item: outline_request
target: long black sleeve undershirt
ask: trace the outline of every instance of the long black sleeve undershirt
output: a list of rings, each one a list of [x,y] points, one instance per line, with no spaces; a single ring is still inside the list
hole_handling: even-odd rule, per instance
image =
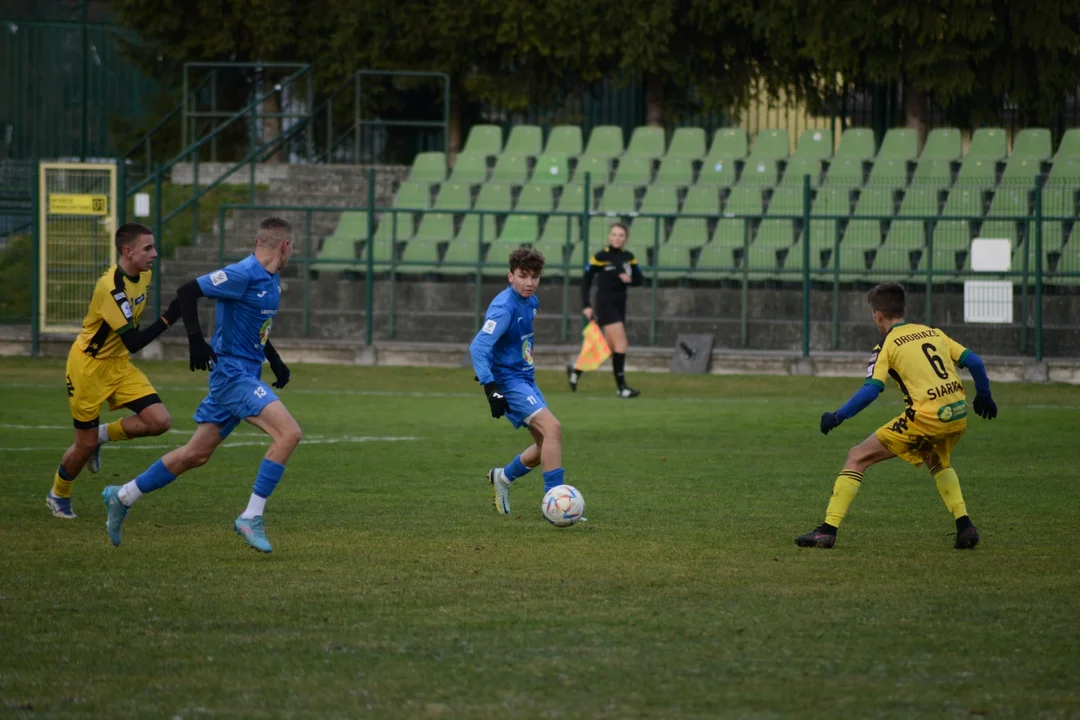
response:
[[[202,334],[198,316],[197,305],[198,298],[203,297],[203,292],[197,280],[194,279],[182,285],[177,290],[176,302],[174,301],[182,318],[188,335]]]
[[[169,326],[167,322],[163,318],[159,318],[147,328],[141,329],[137,327],[131,328],[119,334],[119,336],[125,347],[131,353],[135,353],[141,350],[167,330]]]

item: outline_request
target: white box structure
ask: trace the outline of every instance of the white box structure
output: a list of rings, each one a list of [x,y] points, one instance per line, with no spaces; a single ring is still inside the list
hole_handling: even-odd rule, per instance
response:
[[[1013,283],[1009,280],[965,280],[964,285],[964,320],[969,323],[1000,323],[1009,324],[1013,322]],[[973,272],[999,273],[1011,271],[1011,242],[1007,239],[976,238],[972,243],[970,251],[971,268]]]

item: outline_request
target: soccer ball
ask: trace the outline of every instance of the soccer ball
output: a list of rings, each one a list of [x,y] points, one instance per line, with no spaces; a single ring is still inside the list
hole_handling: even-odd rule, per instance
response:
[[[568,527],[581,520],[585,509],[585,502],[582,495],[576,488],[565,484],[554,487],[546,493],[542,501],[541,509],[546,519],[552,524],[558,527]]]

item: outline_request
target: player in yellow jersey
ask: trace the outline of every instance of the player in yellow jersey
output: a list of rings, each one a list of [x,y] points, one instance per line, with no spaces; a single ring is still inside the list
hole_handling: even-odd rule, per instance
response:
[[[891,377],[901,389],[907,406],[904,412],[849,451],[844,467],[836,480],[823,524],[794,540],[801,547],[833,548],[837,529],[859,489],[867,467],[898,456],[917,467],[925,462],[947,507],[954,517],[957,532],[954,549],[972,549],[979,543],[979,533],[969,518],[955,470],[951,466],[951,452],[966,430],[968,407],[964,388],[955,367],[967,368],[975,381],[976,395],[971,408],[984,419],[995,419],[997,412],[982,359],[937,329],[905,321],[905,291],[899,283],[887,283],[874,287],[867,296],[874,323],[884,338],[871,355],[864,386],[839,410],[822,414],[820,429],[825,434],[869,405],[883,391],[885,381]]]
[[[170,428],[170,416],[149,380],[130,360],[129,353],[138,351],[155,339],[180,317],[179,304],[171,305],[164,315],[144,330],[138,327],[147,303],[147,292],[152,274],[150,269],[157,254],[151,229],[143,225],[132,223],[121,226],[114,235],[118,261],[98,279],[81,331],[70,350],[66,368],[67,392],[75,429],[75,443],[64,453],[45,503],[55,517],[75,519],[71,503],[73,481],[88,463],[92,473],[100,469],[100,445],[106,442],[160,435]],[[99,421],[101,407],[106,401],[112,410],[123,407],[137,414],[103,425]]]

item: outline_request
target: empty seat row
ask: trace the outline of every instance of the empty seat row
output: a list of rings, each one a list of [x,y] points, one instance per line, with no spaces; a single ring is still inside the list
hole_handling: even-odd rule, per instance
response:
[[[486,157],[506,154],[530,157],[545,154],[560,154],[572,158],[583,156],[610,158],[626,155],[649,158],[678,157],[686,159],[702,159],[709,156],[742,159],[785,159],[790,157],[821,160],[834,156],[834,138],[831,129],[811,128],[802,132],[792,155],[790,135],[786,129],[767,129],[759,131],[751,144],[744,128],[723,128],[716,131],[707,150],[707,135],[703,128],[685,127],[674,130],[668,145],[665,129],[657,127],[634,128],[629,144],[624,144],[623,129],[618,126],[596,126],[584,147],[581,127],[561,124],[552,128],[545,144],[542,130],[539,126],[519,125],[512,128],[504,145],[502,128],[496,125],[474,125],[460,154]],[[916,131],[908,128],[890,128],[877,149],[873,131],[863,127],[848,127],[842,133],[835,157],[863,160],[872,158],[958,160],[964,155],[961,130],[954,128],[937,128],[930,132],[920,153]],[[1010,157],[1008,132],[1000,128],[980,128],[973,133],[966,156],[995,161]],[[1013,139],[1011,157],[1022,157],[1034,160],[1047,160],[1054,156],[1051,132],[1044,128],[1027,128],[1018,132]],[[1080,157],[1080,127],[1066,132],[1057,150],[1057,157]]]

